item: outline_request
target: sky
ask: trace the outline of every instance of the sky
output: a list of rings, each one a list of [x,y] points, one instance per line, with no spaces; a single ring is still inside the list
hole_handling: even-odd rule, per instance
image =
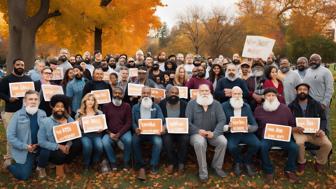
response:
[[[214,7],[219,7],[224,8],[224,10],[232,11],[231,13],[232,15],[235,8],[235,2],[237,2],[237,0],[161,0],[161,2],[168,6],[162,7],[158,7],[156,13],[157,16],[159,16],[162,22],[166,22],[169,28],[170,28],[177,24],[178,18],[178,16],[182,14],[182,15],[185,14],[188,9],[189,8],[193,6],[201,6],[205,12],[209,11]]]

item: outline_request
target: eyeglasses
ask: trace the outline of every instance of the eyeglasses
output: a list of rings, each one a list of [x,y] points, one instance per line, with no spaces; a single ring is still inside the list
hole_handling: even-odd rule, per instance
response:
[[[43,72],[43,74],[52,75],[52,72]]]

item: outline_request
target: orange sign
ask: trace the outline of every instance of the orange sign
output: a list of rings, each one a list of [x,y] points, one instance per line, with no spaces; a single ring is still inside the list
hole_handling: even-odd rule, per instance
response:
[[[129,68],[129,77],[132,77],[130,78],[134,77],[138,77],[138,68]]]
[[[248,131],[248,122],[247,117],[231,117],[230,120],[231,127],[230,130],[231,133],[247,133]]]
[[[151,89],[151,97],[162,99],[164,99],[166,96],[165,91],[164,89],[152,88]]]
[[[100,114],[102,115],[90,116],[86,116],[81,118],[83,130],[84,130],[84,133],[87,133],[99,131],[107,129],[106,118],[105,119],[105,114]]]
[[[141,130],[141,134],[156,134],[161,133],[163,129],[162,126],[162,120],[160,119],[139,119],[138,121],[139,129]]]
[[[177,86],[177,87],[179,91],[179,97],[181,98],[188,99],[188,87],[183,87]]]
[[[26,91],[31,90],[35,90],[34,83],[35,82],[17,82],[13,83],[9,83],[10,95],[10,97],[24,97],[24,96],[26,92]]]
[[[41,86],[43,94],[43,97],[46,102],[49,102],[52,96],[56,95],[57,94],[64,94],[62,86],[56,85],[46,84],[42,84]]]
[[[94,95],[97,100],[98,104],[103,104],[110,103],[111,101],[110,91],[108,89],[104,89],[102,90],[95,90],[91,91],[91,94],[95,94]]]
[[[198,93],[198,89],[190,89],[190,96],[192,100],[195,100],[197,97]]]
[[[53,132],[56,143],[61,143],[72,140],[78,138],[82,137],[81,132],[79,126],[78,121],[74,121],[76,122],[72,122],[64,124],[63,124],[56,126],[53,127]]]
[[[144,85],[138,84],[128,83],[128,96],[141,96],[142,90],[142,89]]]
[[[57,67],[54,71],[53,69],[52,76],[52,80],[63,80],[64,75],[63,70],[63,68],[59,67]]]
[[[108,72],[103,72],[103,81],[109,81],[110,79],[110,73]]]
[[[272,140],[281,141],[289,142],[291,138],[292,128],[293,127],[288,126],[272,124],[266,124],[264,135],[264,139],[268,139]]]
[[[166,124],[168,132],[168,133],[177,134],[188,134],[189,128],[188,118],[166,118]]]
[[[299,127],[300,127],[304,128],[304,133],[315,133],[320,130],[320,118],[305,118],[301,117],[303,118],[296,118],[296,126]]]

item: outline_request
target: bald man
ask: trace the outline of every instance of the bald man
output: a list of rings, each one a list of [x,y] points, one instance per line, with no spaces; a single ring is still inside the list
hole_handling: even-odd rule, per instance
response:
[[[229,131],[226,135],[228,140],[228,149],[230,153],[233,157],[234,162],[233,169],[234,173],[239,177],[241,173],[241,166],[244,166],[249,176],[255,176],[255,171],[252,165],[252,158],[258,151],[260,147],[260,142],[254,133],[258,130],[258,125],[253,115],[253,113],[249,105],[243,101],[242,94],[243,93],[241,88],[237,86],[232,88],[232,96],[229,101],[222,104],[222,107],[227,118],[226,123],[224,127],[224,131]],[[234,133],[230,131],[232,127],[231,117],[247,117],[248,123],[248,128],[247,133],[242,132]],[[244,155],[241,153],[239,145],[241,143],[247,144],[248,148],[247,152]]]

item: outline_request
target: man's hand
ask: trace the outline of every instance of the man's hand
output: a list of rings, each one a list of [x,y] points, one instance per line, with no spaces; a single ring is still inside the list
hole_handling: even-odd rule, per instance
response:
[[[299,134],[304,134],[303,131],[304,133],[304,128],[300,127],[295,127],[294,126],[293,131]]]
[[[14,102],[20,99],[17,98],[15,97],[10,97],[9,100],[9,102]]]
[[[27,144],[27,148],[28,152],[32,153],[35,149],[36,147],[35,148],[33,144],[29,144],[28,146]]]
[[[157,134],[158,135],[164,135],[166,133],[166,129],[164,128],[163,127],[162,131]]]
[[[140,135],[141,131],[141,129],[137,128],[135,130],[136,135]]]
[[[62,152],[65,154],[68,154],[68,150],[69,151],[67,146],[65,145],[60,145],[59,143],[58,147],[61,151]]]
[[[203,137],[207,137],[208,133],[208,132],[202,129],[199,130],[199,135],[201,135]]]
[[[325,132],[322,130],[318,130],[320,131],[316,131],[318,132],[314,135],[317,137],[321,137],[325,136]]]
[[[214,136],[213,132],[209,131],[207,133],[207,137],[208,139],[212,139]]]

